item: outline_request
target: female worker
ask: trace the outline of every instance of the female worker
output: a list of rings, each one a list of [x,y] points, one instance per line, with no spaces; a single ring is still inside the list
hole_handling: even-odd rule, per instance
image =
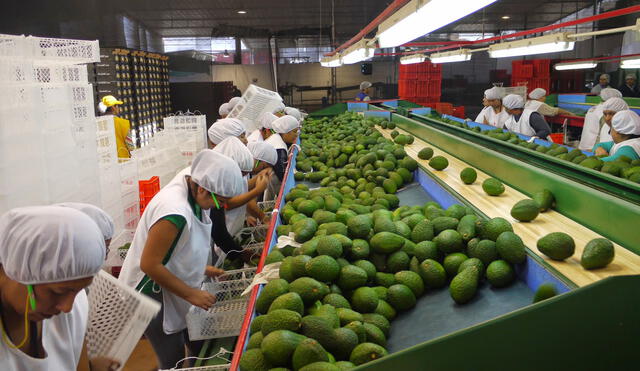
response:
[[[275,149],[271,144],[264,142],[254,142],[247,145],[255,161],[254,168],[252,172],[254,176],[251,180],[253,180],[261,174],[268,178],[270,184],[270,179],[273,175],[273,166],[277,163],[278,157],[277,151]],[[264,224],[268,223],[268,220],[265,214],[257,205],[257,199],[254,199],[247,205],[250,216],[246,219],[249,225],[255,225],[257,220],[259,220]]]
[[[284,110],[285,112],[286,107],[283,102],[278,102],[278,104],[273,108],[272,113],[278,117],[281,117],[285,115]]]
[[[600,95],[602,102],[595,106],[590,108],[585,115],[584,124],[579,145],[579,149],[587,151],[591,151],[595,144],[600,143],[600,133],[605,125],[603,110],[604,103],[611,98],[621,98],[622,94],[618,90],[611,88],[606,88],[601,90]],[[611,137],[605,141],[610,141]]]
[[[628,104],[621,98],[614,97],[607,100],[602,106],[603,114],[602,120],[603,124],[598,137],[596,144],[604,142],[609,142],[613,140],[611,133],[612,120],[615,114],[621,111],[628,110],[629,108]]]
[[[505,123],[509,117],[509,115],[502,104],[502,88],[494,87],[485,91],[485,96],[488,106],[481,111],[482,121],[477,121],[486,125],[490,125],[499,128],[503,128]]]
[[[597,156],[608,156],[600,159],[604,161],[614,161],[622,156],[626,156],[632,160],[640,159],[640,116],[631,110],[624,110],[616,113],[612,119],[611,131],[612,141],[597,144],[594,149]]]
[[[514,94],[508,94],[503,100],[503,104],[510,116],[505,123],[505,128],[512,132],[522,134],[527,136],[540,138],[546,140],[551,131],[551,130],[548,124],[540,114],[530,109],[525,109],[524,106],[525,102],[522,96]]]
[[[62,203],[55,205],[58,206],[71,208],[82,212],[91,218],[100,230],[105,241],[106,253],[105,257],[108,257],[110,244],[111,240],[114,236],[114,229],[115,229],[113,220],[110,215],[103,210],[93,205],[85,203],[78,203],[68,202],[66,203]]]
[[[245,145],[247,142],[246,133],[246,128],[244,124],[241,120],[233,118],[226,118],[216,121],[208,130],[208,136],[211,148],[213,148],[223,140],[229,136],[238,137]]]
[[[271,134],[271,123],[279,117],[270,112],[264,112],[260,117],[258,121],[259,128],[250,134],[247,138],[248,143],[255,142],[261,142],[267,139]]]
[[[369,95],[369,90],[372,85],[371,83],[367,81],[362,81],[359,87],[361,89],[357,95],[356,94],[355,101],[364,102],[370,101],[371,99]]]
[[[484,93],[482,103],[483,108],[482,109],[476,118],[474,122],[481,123],[485,122],[484,121],[486,111],[489,109],[488,99],[487,98],[487,93],[492,89],[486,89]]]
[[[130,136],[130,121],[119,117],[118,116],[120,112],[119,106],[125,102],[116,99],[113,95],[110,95],[103,97],[99,105],[99,110],[105,115],[114,115],[114,122],[117,152],[119,158],[131,158],[130,151],[135,149],[135,147]]]
[[[223,103],[219,108],[219,115],[221,119],[223,119],[227,117],[231,110],[229,108],[229,104],[227,103]]]
[[[238,165],[230,158],[210,150],[203,150],[194,158],[189,175],[182,175],[182,179],[174,179],[153,198],[142,215],[120,274],[119,280],[162,303],[160,312],[151,322],[145,332],[156,354],[160,369],[171,369],[185,356],[186,322],[185,317],[191,305],[208,310],[215,303],[215,297],[199,288],[205,277],[218,275],[222,272],[206,264],[211,250],[210,246],[212,223],[205,211],[211,209],[221,209],[229,199],[242,192],[242,176]]]
[[[571,112],[558,107],[552,107],[545,103],[546,99],[547,91],[541,88],[536,88],[530,92],[528,96],[529,98],[526,103],[524,108],[532,110],[539,113],[544,116],[550,116],[565,115],[574,116]]]
[[[289,146],[295,143],[297,139],[300,124],[296,118],[292,116],[286,115],[276,120],[272,123],[274,134],[269,137],[265,142],[270,144],[276,149],[278,157],[277,161],[273,169],[277,177],[273,177],[265,195],[265,200],[270,200],[277,196],[286,169],[288,157],[288,150]]]
[[[286,115],[289,115],[294,117],[300,122],[304,121],[303,120],[303,115],[301,111],[296,108],[290,107],[286,107],[284,111]]]
[[[104,262],[105,250],[103,235],[89,216],[73,208],[53,206],[39,206],[12,209],[0,217],[0,328],[2,338],[0,342],[0,369],[5,370],[35,371],[76,370],[83,350],[89,308],[85,288],[89,286]],[[108,370],[117,369],[118,365],[111,361],[93,360],[89,364],[92,370]]]

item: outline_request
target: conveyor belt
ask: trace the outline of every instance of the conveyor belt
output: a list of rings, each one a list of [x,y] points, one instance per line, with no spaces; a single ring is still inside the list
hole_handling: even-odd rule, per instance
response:
[[[480,170],[476,169],[478,173],[478,179],[471,185],[465,185],[459,178],[460,171],[469,165],[450,154],[436,147],[417,138],[412,145],[405,146],[406,153],[418,161],[420,165],[443,183],[451,190],[473,205],[488,217],[502,217],[512,222],[515,231],[529,248],[529,252],[569,279],[578,286],[583,286],[607,277],[615,275],[631,275],[640,273],[640,257],[616,244],[616,258],[610,265],[602,269],[588,271],[583,269],[579,262],[584,247],[588,241],[602,236],[553,210],[540,214],[534,221],[527,223],[518,222],[510,216],[510,210],[515,203],[528,197],[515,189],[505,185],[506,190],[504,194],[498,197],[490,197],[482,190],[481,183],[490,176]],[[538,239],[549,233],[559,231],[570,234],[576,242],[576,250],[574,256],[562,262],[550,260],[538,253],[535,247]],[[434,149],[434,155],[444,155],[449,161],[449,167],[442,171],[429,171],[428,161],[418,159],[417,153],[427,145]],[[389,139],[391,131],[378,128]],[[405,130],[397,129],[400,133]]]

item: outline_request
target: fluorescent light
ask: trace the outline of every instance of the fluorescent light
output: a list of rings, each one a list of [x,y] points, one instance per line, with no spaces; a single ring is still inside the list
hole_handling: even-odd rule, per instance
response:
[[[565,70],[586,69],[595,68],[598,64],[598,62],[594,61],[578,61],[576,62],[567,62],[555,64],[554,67],[557,70]]]
[[[412,0],[408,4],[401,8],[390,17],[379,25],[377,36],[380,48],[386,48],[399,46],[438,29],[462,18],[488,5],[493,3],[498,0],[457,0],[453,2],[450,0],[431,0],[427,2],[420,0]]]
[[[410,55],[403,57],[401,57],[400,62],[401,64],[405,65],[410,64],[423,63],[426,59],[427,57],[423,54],[413,54],[415,55]]]
[[[244,10],[240,10],[236,12],[239,14],[245,14],[248,12]]]
[[[637,59],[622,59],[620,67],[624,69],[640,69],[640,58],[635,58]]]
[[[356,63],[372,58],[374,55],[375,48],[371,48],[366,44],[371,40],[363,39],[348,48],[343,52],[342,61],[343,64],[352,64]]]
[[[432,63],[441,63],[458,62],[467,61],[471,59],[471,51],[468,49],[461,49],[449,52],[437,53],[432,54],[429,56]]]
[[[559,33],[533,38],[525,39],[509,42],[494,44],[489,46],[489,53],[492,58],[497,58],[518,56],[542,54],[548,53],[561,52],[573,50],[575,42],[570,40],[564,33]]]
[[[507,15],[503,16],[502,15],[501,19],[506,20],[510,19],[510,16],[505,16]]]
[[[321,66],[326,67],[338,67],[342,65],[342,62],[339,54],[335,54],[337,55],[330,57],[326,57],[321,60]]]

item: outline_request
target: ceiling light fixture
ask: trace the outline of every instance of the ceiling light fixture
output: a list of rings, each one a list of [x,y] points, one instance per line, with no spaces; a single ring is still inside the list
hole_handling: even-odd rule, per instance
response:
[[[428,1],[420,0],[413,0],[400,9],[378,26],[378,32],[376,36],[378,40],[380,48],[387,48],[399,46],[438,29],[462,18],[484,7],[497,1],[498,0],[457,0],[453,6],[451,0],[432,0]]]
[[[332,68],[339,67],[343,64],[342,63],[339,53],[334,56],[328,57],[323,58],[320,62],[322,67],[330,67]]]
[[[247,11],[245,10],[240,10],[236,12],[239,14],[247,14]]]
[[[633,58],[625,59],[621,60],[621,64],[620,67],[624,69],[640,69],[640,58],[635,57],[637,58]]]
[[[354,44],[345,50],[342,54],[342,64],[352,64],[367,60],[374,56],[375,48],[368,45],[370,41],[369,39],[362,39],[362,40]]]
[[[506,16],[502,16],[501,19],[506,20],[510,19],[510,16],[504,15]]]
[[[573,50],[575,45],[575,41],[570,40],[565,33],[560,33],[543,36],[490,45],[488,51],[492,58],[497,58],[530,55],[569,51]]]
[[[471,49],[460,49],[458,50],[449,52],[437,53],[431,54],[429,57],[432,63],[443,63],[456,62],[469,61],[471,58]]]
[[[426,60],[427,57],[423,54],[415,54],[406,56],[400,58],[400,63],[403,65],[411,64],[422,63]]]
[[[585,60],[587,61],[582,61],[566,62],[558,63],[554,65],[554,69],[560,71],[565,70],[588,69],[594,68],[598,65],[598,61],[593,61]]]

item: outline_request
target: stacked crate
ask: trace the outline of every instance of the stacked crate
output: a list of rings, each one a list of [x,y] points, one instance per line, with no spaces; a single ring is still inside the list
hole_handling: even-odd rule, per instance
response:
[[[527,86],[527,93],[528,93],[537,88],[544,88],[549,94],[551,91],[551,59],[538,59],[534,60],[520,60],[512,61],[512,71],[511,86]]]
[[[442,68],[441,64],[434,64],[429,61],[417,64],[400,65],[399,72],[398,90],[400,99],[408,100],[426,106],[432,106],[436,103],[440,102],[442,82]]]
[[[134,100],[131,78],[130,55],[130,51],[126,49],[109,49],[101,48],[100,62],[89,66],[89,78],[94,84],[95,101],[99,102],[101,98],[107,95],[111,95],[124,102],[120,107],[120,117],[132,121],[135,119]]]

